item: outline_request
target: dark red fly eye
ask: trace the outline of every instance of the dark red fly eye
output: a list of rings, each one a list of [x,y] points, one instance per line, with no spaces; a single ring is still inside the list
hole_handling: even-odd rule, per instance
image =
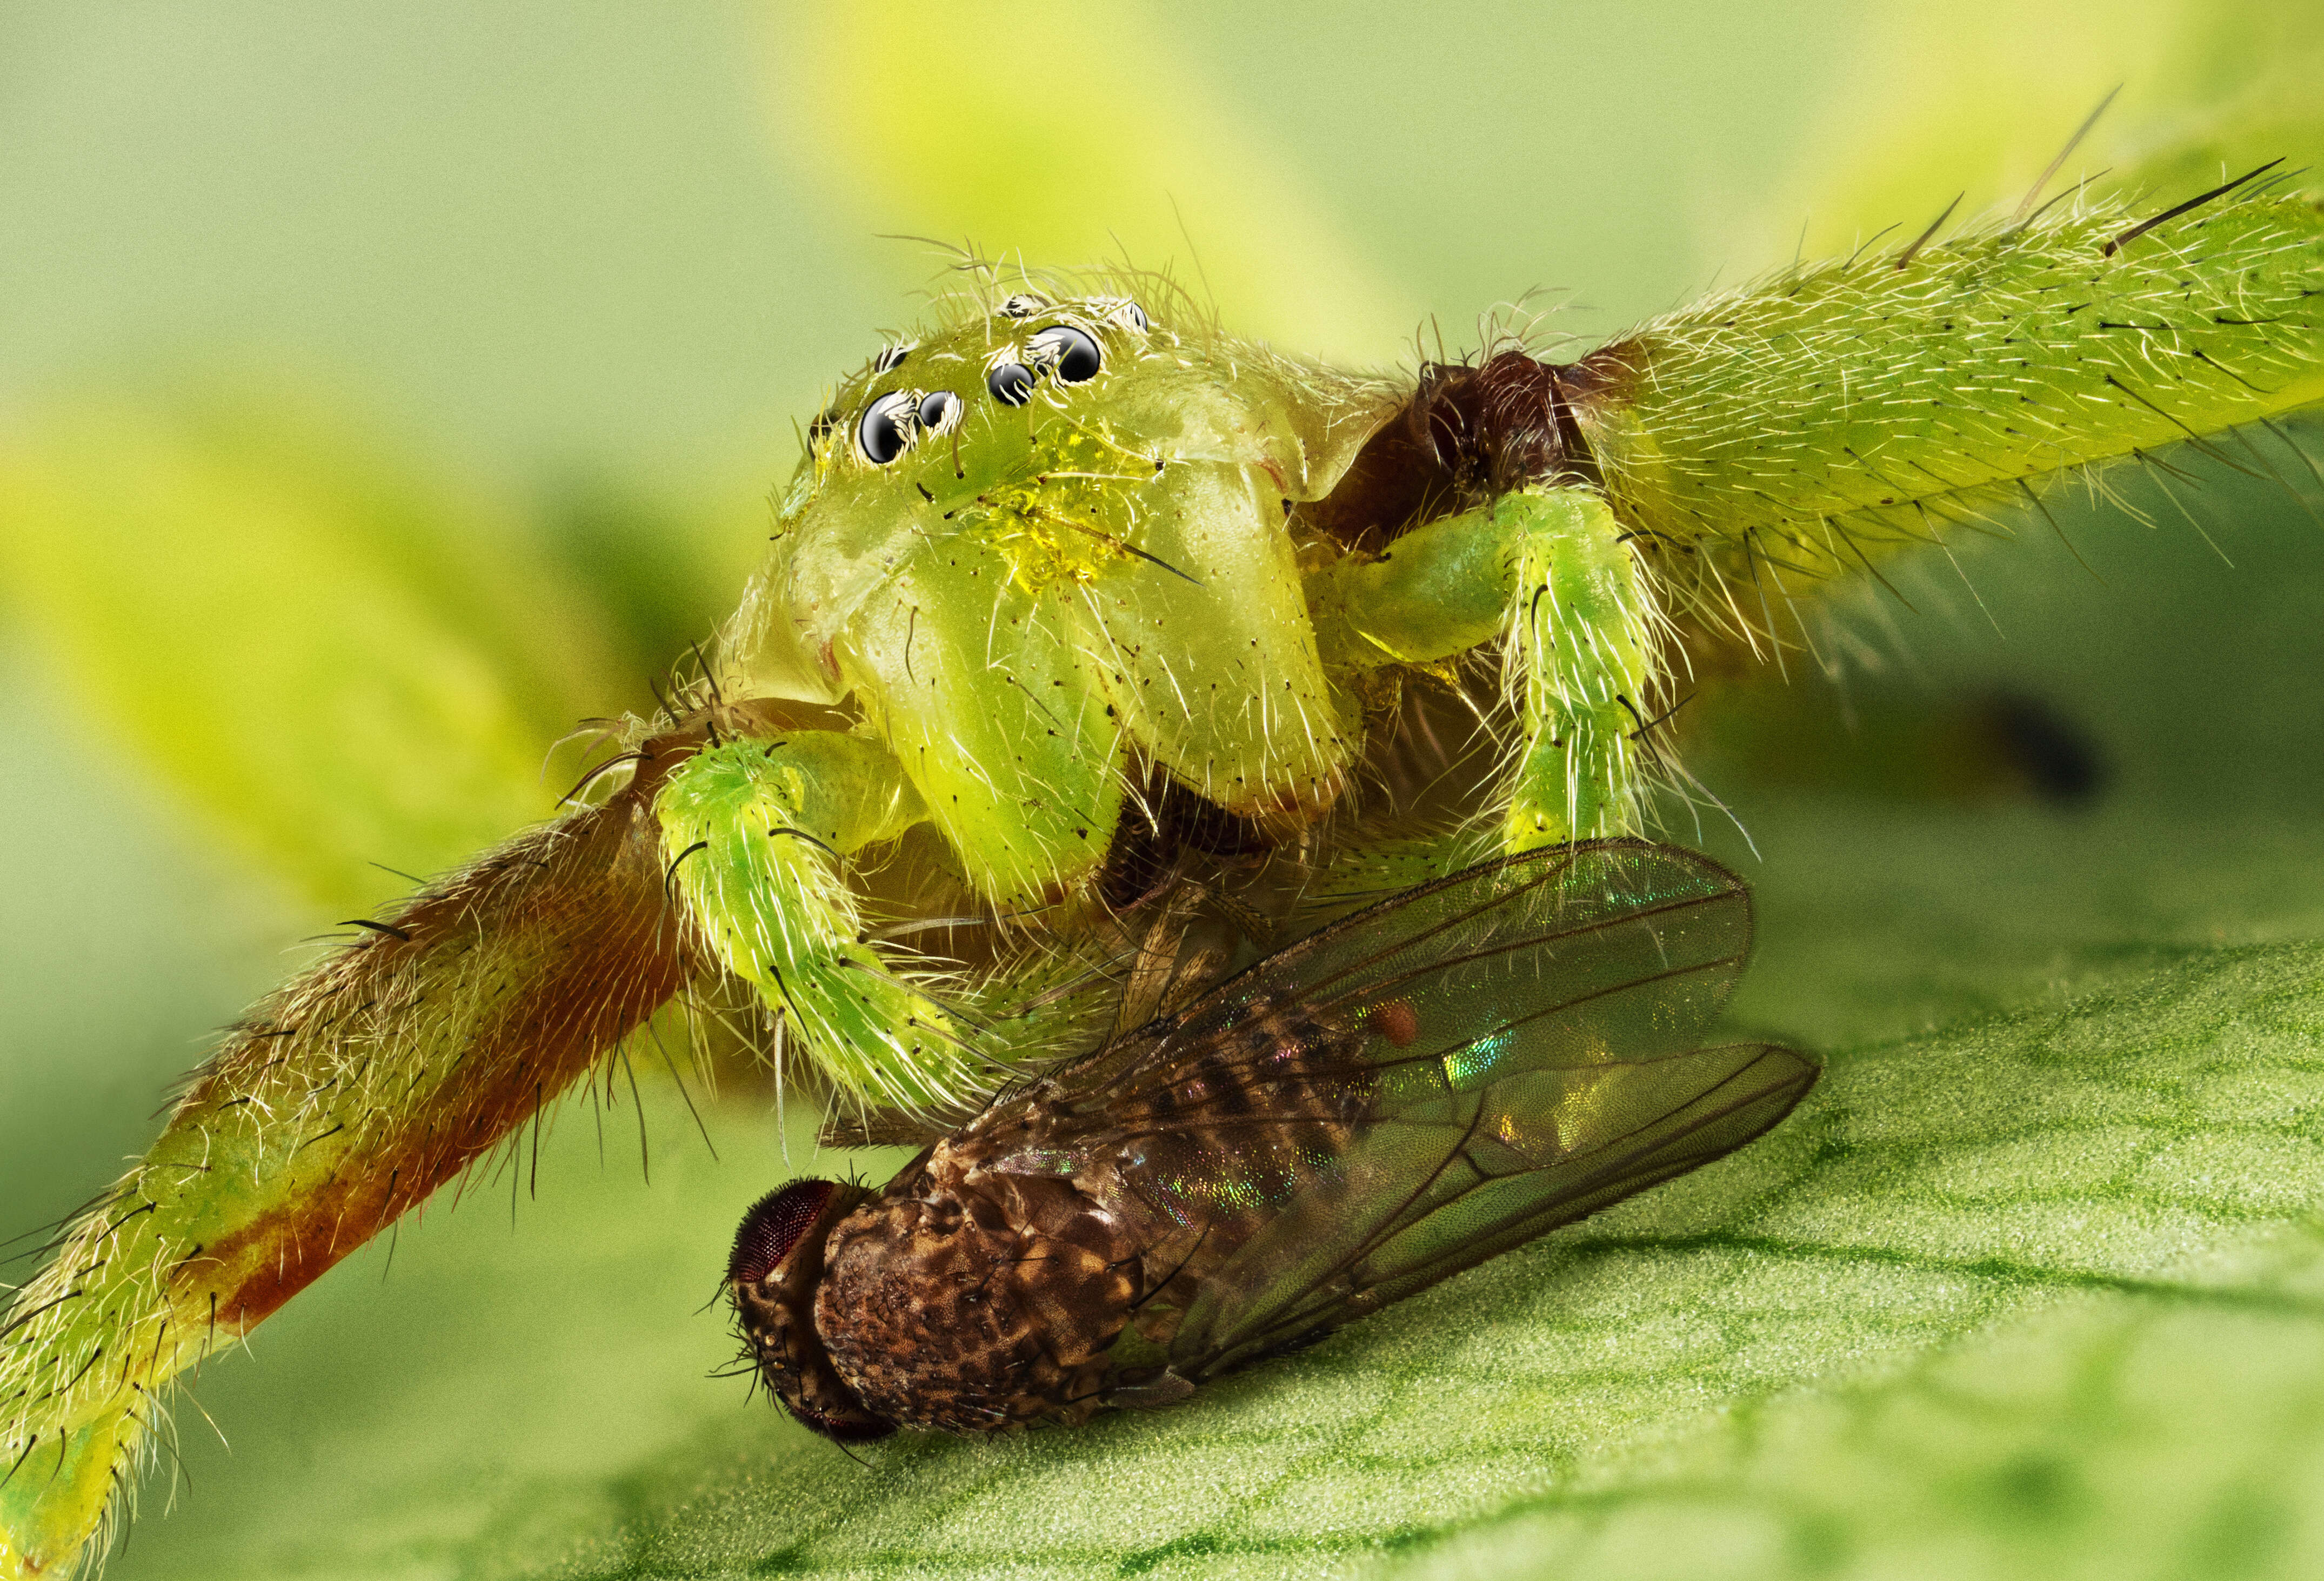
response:
[[[799,1180],[763,1196],[745,1215],[736,1234],[726,1274],[730,1282],[755,1284],[778,1270],[829,1201],[835,1183],[819,1180]]]

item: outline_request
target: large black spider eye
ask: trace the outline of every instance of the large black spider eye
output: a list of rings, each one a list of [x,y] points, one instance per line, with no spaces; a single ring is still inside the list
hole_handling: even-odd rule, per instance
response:
[[[931,433],[940,434],[950,430],[961,418],[964,405],[956,395],[947,391],[935,391],[922,396],[918,408],[918,420],[922,428]]]
[[[872,372],[875,375],[884,373],[902,365],[917,343],[885,347],[876,356],[872,364]]]
[[[1102,352],[1096,341],[1083,330],[1067,325],[1056,325],[1039,332],[1028,342],[1028,354],[1038,366],[1053,372],[1063,384],[1078,384],[1094,378],[1102,365]]]
[[[1024,364],[1010,362],[995,365],[988,372],[987,389],[992,396],[1005,405],[1014,407],[1023,405],[1030,399],[1036,381],[1035,373]]]
[[[1040,298],[1026,294],[1017,294],[1010,297],[1001,303],[998,310],[1001,316],[1011,318],[1025,318],[1034,316],[1047,305]]]
[[[865,458],[877,465],[888,465],[902,454],[910,440],[910,428],[917,419],[912,397],[903,392],[892,392],[876,400],[865,412],[857,430],[857,446]]]

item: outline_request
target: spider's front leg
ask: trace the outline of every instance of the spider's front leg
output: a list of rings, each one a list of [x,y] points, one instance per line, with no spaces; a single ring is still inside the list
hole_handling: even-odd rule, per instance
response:
[[[792,1035],[804,1040],[817,1070],[852,1098],[872,1108],[926,1108],[953,1104],[977,1089],[982,1064],[948,1011],[862,941],[859,910],[841,861],[866,845],[895,838],[927,816],[922,800],[886,747],[858,736],[809,730],[773,739],[742,739],[704,749],[673,773],[655,803],[670,883],[706,947],[729,972],[753,984]]]
[[[199,1073],[146,1157],[60,1236],[53,1260],[0,1310],[0,1581],[63,1572],[134,1475],[174,1375],[249,1331],[328,1268],[501,1145],[691,980],[725,968],[759,987],[820,1075],[868,1107],[926,1108],[958,1099],[981,1071],[948,1014],[864,943],[839,857],[899,833],[926,813],[884,746],[829,730],[719,740],[700,724],[641,743],[632,778],[604,802],[519,837],[431,886],[253,1009]],[[1075,961],[1068,951],[998,967],[979,986],[995,1015],[977,1040],[987,1060],[1053,1038],[1071,1012],[1059,994],[1028,1014],[1018,1003]]]
[[[1308,586],[1311,611],[1325,666],[1342,670],[1440,663],[1499,637],[1504,645],[1505,672],[1525,731],[1504,790],[1501,844],[1510,853],[1570,841],[1640,832],[1639,744],[1660,680],[1655,666],[1655,607],[1614,515],[1601,496],[1585,486],[1538,485],[1512,491],[1488,505],[1446,517],[1403,535],[1375,560],[1342,559],[1312,575]]]
[[[695,740],[679,733],[642,743],[632,781],[604,802],[519,836],[433,885],[253,1008],[196,1076],[144,1159],[58,1235],[53,1257],[0,1315],[0,1578],[64,1575],[152,1442],[170,1379],[215,1349],[233,1344],[347,1254],[476,1163],[647,1020],[696,970],[685,931],[668,901],[651,804],[666,774],[695,750]]]

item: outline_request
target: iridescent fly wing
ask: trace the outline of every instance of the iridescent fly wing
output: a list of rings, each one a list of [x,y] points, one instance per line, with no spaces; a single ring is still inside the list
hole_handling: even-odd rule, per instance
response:
[[[1189,1302],[1169,1346],[1173,1371],[1198,1382],[1388,1304],[1648,1187],[1683,1174],[1746,1144],[1779,1121],[1815,1081],[1818,1068],[1793,1052],[1766,1045],[1735,1045],[1612,1064],[1598,1080],[1579,1080],[1554,1066],[1388,1117],[1363,1132],[1335,1173],[1304,1192],[1203,1284]]]
[[[1744,967],[1752,933],[1748,891],[1723,867],[1674,848],[1612,840],[1508,859],[1424,887],[1346,919],[1258,964],[1174,1017],[1053,1079],[1018,1114],[1026,1147],[991,1167],[1074,1175],[1116,1210],[1148,1223],[1156,1248],[1184,1247],[1142,1329],[1167,1345],[1173,1373],[1194,1382],[1388,1303],[1556,1227],[1728,1153],[1773,1126],[1816,1080],[1812,1062],[1770,1046],[1698,1047]]]

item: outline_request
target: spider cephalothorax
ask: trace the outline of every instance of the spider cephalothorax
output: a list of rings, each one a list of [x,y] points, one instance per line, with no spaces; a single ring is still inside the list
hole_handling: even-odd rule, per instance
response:
[[[706,750],[659,801],[675,885],[721,964],[760,988],[841,1086],[872,1101],[955,1102],[979,1087],[978,1056],[952,1012],[867,945],[841,858],[924,826],[970,904],[1006,916],[1040,912],[1050,944],[1074,937],[1093,897],[1122,898],[1100,879],[1130,823],[1159,832],[1170,797],[1191,798],[1240,831],[1240,848],[1302,846],[1349,790],[1407,670],[1437,676],[1480,645],[1504,649],[1506,760],[1453,813],[1501,827],[1504,850],[1628,831],[1638,822],[1635,729],[1653,704],[1655,610],[1611,517],[1586,490],[1547,491],[1579,447],[1568,390],[1591,384],[1514,349],[1473,368],[1433,367],[1419,385],[1293,360],[1220,334],[1171,296],[1139,301],[1135,280],[962,301],[941,321],[881,350],[811,425],[808,456],[777,507],[772,544],[707,677],[715,697],[786,699],[844,711],[845,729],[749,737]],[[1452,859],[1450,846],[1407,870],[1418,878]]]

